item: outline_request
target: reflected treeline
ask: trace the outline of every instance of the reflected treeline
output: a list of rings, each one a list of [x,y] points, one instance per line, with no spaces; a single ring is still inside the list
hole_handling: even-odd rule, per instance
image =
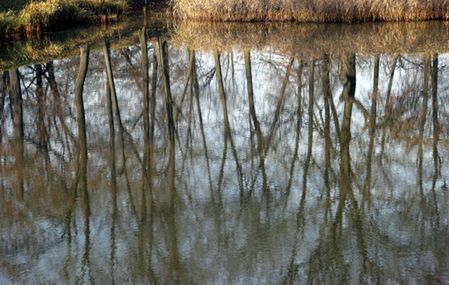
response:
[[[138,44],[116,50],[105,39],[101,50],[93,51],[87,46],[80,48],[78,57],[2,71],[0,85],[0,148],[1,194],[0,279],[18,283],[34,280],[40,283],[139,283],[143,284],[202,283],[369,284],[447,282],[449,255],[445,245],[449,242],[447,175],[448,135],[447,55],[431,54],[361,55],[352,53],[338,58],[324,53],[321,58],[308,59],[296,54],[277,54],[261,50],[214,51],[210,53],[176,48],[165,38],[149,38],[146,29],[141,29]]]

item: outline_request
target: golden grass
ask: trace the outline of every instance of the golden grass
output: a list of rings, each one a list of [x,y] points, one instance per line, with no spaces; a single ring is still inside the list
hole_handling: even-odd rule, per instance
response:
[[[440,19],[449,20],[449,0],[225,0],[174,0],[174,11],[177,16],[184,19],[189,19],[219,21],[280,21],[313,22],[319,23],[326,22],[355,22],[378,21],[406,21]]]
[[[27,3],[22,10],[15,12],[6,12],[0,13],[0,39],[22,34],[38,34],[43,31],[49,30],[55,31],[71,25],[78,24],[100,22],[106,22],[110,19],[115,19],[125,13],[128,7],[126,0],[47,0],[43,1],[35,1]]]
[[[94,22],[100,16],[115,16],[123,14],[127,8],[127,4],[125,0],[45,0],[47,1],[31,2],[24,7],[20,13],[19,18],[22,24],[26,26],[39,26],[43,28],[50,28],[55,27],[58,25],[67,25],[75,23],[79,23]]]
[[[46,28],[62,24],[75,23],[82,23],[92,21],[90,12],[80,7],[76,1],[64,0],[48,0],[41,2],[31,2],[27,4],[19,14],[19,22],[25,26]]]

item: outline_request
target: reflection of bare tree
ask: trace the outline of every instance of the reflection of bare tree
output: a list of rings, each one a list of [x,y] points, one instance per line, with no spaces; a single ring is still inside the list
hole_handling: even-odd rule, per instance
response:
[[[324,219],[323,229],[329,229],[328,233],[324,230],[321,234],[322,237],[328,235],[329,239],[325,238],[320,238],[317,247],[311,255],[309,262],[308,281],[312,283],[333,283],[338,282],[349,283],[354,282],[349,271],[349,267],[345,265],[342,249],[345,241],[345,231],[343,227],[345,207],[349,205],[349,214],[348,221],[349,225],[354,231],[358,248],[357,252],[360,256],[360,267],[357,282],[362,283],[366,283],[370,278],[370,270],[377,273],[377,268],[368,257],[366,240],[364,229],[363,215],[359,208],[353,192],[352,179],[350,150],[351,136],[351,124],[356,84],[356,59],[354,54],[346,58],[343,62],[343,75],[342,79],[343,87],[342,99],[344,100],[343,118],[340,133],[340,190],[335,217],[331,224],[327,224],[327,218]],[[322,260],[324,254],[329,258],[326,261]],[[324,71],[328,70],[325,61]],[[323,79],[326,80],[325,74]],[[324,205],[328,205],[327,201]],[[331,269],[335,267],[335,271]]]
[[[173,114],[173,108],[174,104],[171,91],[168,54],[168,43],[159,38],[158,41],[160,61],[163,75],[163,84],[165,93],[164,100],[166,111],[166,117],[168,138],[168,157],[167,180],[167,195],[168,211],[166,216],[168,225],[168,244],[170,252],[169,270],[170,278],[176,282],[180,282],[182,280],[182,267],[179,255],[177,229],[175,215],[175,200],[176,196],[175,181],[176,162],[175,159],[175,145],[176,141],[175,134],[175,122]]]
[[[125,143],[124,139],[125,131],[122,120],[119,106],[117,96],[114,78],[111,62],[110,49],[109,43],[106,40],[104,43],[103,49],[105,60],[107,80],[108,86],[112,96],[112,101],[114,108],[117,121],[118,128],[119,134],[118,132],[119,143],[121,148],[122,162],[120,171],[124,173],[129,198],[130,206],[135,217],[136,215],[136,210],[133,195],[131,189],[127,165],[127,159],[125,151]]]
[[[38,146],[39,152],[43,155],[45,163],[45,168],[47,175],[47,179],[50,179],[50,162],[48,144],[48,133],[45,120],[46,114],[46,92],[44,92],[43,81],[43,77],[44,75],[41,63],[35,65],[36,83],[37,111],[36,130],[37,128],[38,140],[37,144]]]
[[[170,209],[174,210],[175,202],[175,189],[174,185],[175,173],[175,123],[173,115],[173,108],[174,104],[171,91],[170,80],[169,66],[168,55],[168,43],[159,39],[158,42],[161,67],[163,76],[164,90],[165,93],[164,100],[166,111],[166,116],[168,140],[168,174],[167,199],[168,204]]]
[[[438,145],[440,138],[440,131],[439,112],[438,88],[438,74],[439,70],[438,67],[439,63],[438,54],[433,55],[431,74],[432,88],[432,110],[433,132],[433,155],[435,159],[434,166],[435,172],[439,173],[440,171],[441,161],[439,157],[438,150]]]
[[[387,124],[383,129],[381,143],[381,151],[380,155],[381,159],[383,158],[384,148],[385,148],[386,134],[386,129],[391,119],[393,108],[392,90],[393,86],[393,82],[395,74],[399,59],[399,55],[397,55],[393,58],[393,62],[391,67],[391,71],[389,77],[387,90],[385,102],[385,109],[384,120]]]
[[[300,203],[301,213],[305,205],[306,198],[307,194],[307,184],[309,172],[310,163],[312,158],[313,142],[314,107],[315,93],[315,60],[310,62],[309,70],[308,87],[309,91],[308,104],[308,138],[306,158],[304,163],[303,178],[301,199]]]
[[[116,169],[115,136],[115,132],[114,117],[112,103],[112,98],[109,86],[106,86],[106,93],[107,111],[109,131],[109,144],[110,158],[109,162],[110,174],[111,193],[112,199],[112,218],[110,231],[111,249],[110,259],[111,273],[112,283],[115,283],[114,272],[115,274],[116,254],[116,224],[118,215],[117,198],[117,173]]]
[[[303,62],[301,61],[300,65],[297,72],[297,100],[296,102],[297,104],[295,116],[296,117],[295,132],[295,143],[293,152],[293,156],[290,168],[288,183],[286,189],[286,193],[285,206],[289,199],[293,180],[296,161],[298,160],[298,156],[301,131],[302,123],[303,110],[302,109],[302,88],[303,88],[302,84]]]
[[[0,73],[1,76],[0,81],[0,141],[1,143],[3,138],[4,132],[4,124],[6,116],[5,115],[5,104],[7,96],[8,82],[7,83],[8,77],[8,72],[4,72]]]
[[[193,84],[192,86],[194,67],[193,68],[194,61],[193,63],[194,58],[192,55],[192,51],[188,50],[189,62],[188,69],[188,73],[189,73],[186,85],[184,90],[183,95],[188,93],[188,101],[187,124],[185,134],[185,140],[183,144],[185,148],[185,152],[183,156],[181,167],[181,171],[180,172],[184,173],[186,161],[190,153],[190,158],[194,157],[192,153],[193,148],[191,144],[192,140],[192,127],[194,107],[193,102],[194,97],[193,92]],[[183,102],[181,102],[180,110],[184,109],[183,108]],[[182,110],[178,113],[181,115]],[[188,194],[190,197],[191,195],[189,192]],[[178,123],[175,124],[178,126]],[[177,119],[174,120],[177,121]]]
[[[75,137],[69,127],[68,127],[63,109],[62,97],[57,83],[55,77],[54,65],[53,62],[48,62],[46,65],[47,75],[48,79],[48,83],[52,92],[53,106],[54,114],[58,119],[58,121],[61,126],[63,132],[59,131],[59,128],[56,119],[57,118],[53,119],[55,128],[57,131],[60,140],[67,142],[62,145],[64,151],[62,152],[67,152],[70,159],[72,158],[72,154],[70,142],[75,140]]]
[[[246,79],[248,83],[247,88],[251,118],[250,122],[250,130],[252,130],[252,126],[254,123],[254,127],[256,130],[256,134],[258,141],[257,155],[259,156],[259,164],[255,175],[250,186],[248,196],[251,197],[254,189],[254,185],[257,179],[260,169],[262,172],[263,180],[262,189],[265,194],[269,194],[268,184],[268,180],[265,167],[265,156],[266,158],[271,147],[275,144],[273,139],[279,126],[279,122],[287,93],[287,88],[289,81],[291,72],[294,62],[294,58],[291,57],[286,68],[285,76],[282,82],[280,93],[273,116],[273,119],[268,130],[266,138],[263,134],[261,130],[260,124],[257,118],[254,106],[253,90],[251,64],[250,56],[249,52],[244,53],[245,61]],[[303,107],[298,102],[298,111]],[[251,125],[251,119],[253,122]],[[298,123],[301,124],[300,120]]]
[[[223,80],[221,64],[220,59],[220,55],[218,51],[214,51],[215,70],[217,83],[218,87],[218,92],[220,99],[222,107],[224,122],[224,144],[225,142],[224,153],[222,163],[222,167],[223,169],[226,158],[227,146],[227,142],[229,141],[236,166],[238,182],[241,201],[243,197],[243,182],[242,169],[240,164],[236,147],[234,141],[229,121],[229,115],[228,111],[226,95],[224,87]],[[221,199],[221,191],[219,191],[219,199]],[[221,183],[219,180],[219,189],[221,189]]]
[[[380,61],[380,57],[376,55],[374,64],[373,87],[373,91],[371,97],[371,112],[369,122],[369,143],[368,148],[366,178],[365,184],[363,190],[363,194],[364,198],[362,204],[362,208],[363,210],[365,201],[368,201],[368,206],[370,205],[370,201],[372,173],[372,158],[374,154],[374,146],[376,132],[377,112],[377,101],[379,90],[379,77]]]
[[[244,54],[245,65],[247,88],[247,92],[249,108],[249,112],[255,129],[258,142],[258,146],[257,150],[259,158],[260,167],[262,171],[262,177],[263,179],[262,188],[265,194],[269,190],[268,185],[267,176],[265,168],[265,142],[260,125],[259,121],[257,117],[254,105],[254,95],[252,77],[251,62],[251,58],[250,51],[245,51]]]
[[[282,284],[294,284],[295,280],[298,275],[298,265],[296,262],[297,257],[299,253],[298,250],[300,241],[303,240],[304,232],[304,210],[305,212],[304,204],[301,202],[300,206],[296,215],[296,227],[292,249],[291,257],[289,263],[287,273],[283,280]],[[290,174],[288,182],[284,206],[284,211],[290,196],[291,187],[294,173],[295,163],[298,158],[298,152],[301,129],[302,121],[302,84],[303,62],[301,62],[299,67],[297,76],[298,80],[297,103],[296,114],[295,114],[297,118],[295,132],[295,144],[292,162],[290,168]],[[322,73],[326,72],[326,65]],[[305,190],[303,187],[303,194]],[[310,112],[309,117],[310,119]],[[310,85],[310,79],[309,82]]]
[[[326,193],[326,205],[330,205],[330,190],[331,188],[330,183],[331,161],[332,142],[331,135],[331,126],[330,101],[332,101],[332,95],[330,79],[330,72],[331,62],[328,54],[323,55],[323,62],[321,78],[323,94],[325,119],[324,122],[324,128],[323,128],[325,144],[325,163],[324,178],[324,182]],[[328,209],[328,207],[325,208]]]
[[[156,91],[157,85],[157,67],[158,63],[155,51],[153,51],[153,67],[151,85],[151,95],[150,92],[149,62],[146,30],[144,27],[140,33],[140,40],[142,56],[143,99],[143,120],[144,124],[143,129],[144,147],[142,169],[141,218],[139,222],[138,245],[138,266],[139,274],[145,276],[144,272],[148,272],[149,279],[152,283],[155,282],[154,273],[152,269],[153,241],[153,175],[154,169],[153,165],[154,161],[154,135]],[[145,245],[145,240],[148,240],[149,248],[149,253],[146,252]],[[148,220],[148,211],[151,213]]]
[[[431,60],[430,55],[425,55],[423,60],[424,68],[422,92],[422,108],[419,120],[418,151],[418,174],[417,176],[420,196],[421,198],[421,202],[424,203],[423,175],[423,151],[424,135],[426,120],[427,120],[428,106],[429,81]]]
[[[432,200],[433,204],[431,212],[431,220],[435,220],[436,227],[435,228],[439,230],[440,228],[440,216],[438,204],[438,200],[436,190],[436,186],[437,180],[441,175],[441,159],[439,155],[438,149],[438,145],[440,138],[440,131],[439,112],[438,108],[439,104],[438,95],[438,64],[439,66],[438,54],[434,54],[432,57],[431,75],[432,99],[432,111],[433,133],[433,142],[432,146],[433,150],[432,152],[434,168],[434,174],[432,178],[432,186],[431,190]],[[440,265],[442,262],[442,256],[438,253],[437,253],[440,257]]]
[[[285,76],[282,82],[281,88],[280,91],[280,95],[277,102],[275,111],[273,115],[273,120],[270,126],[269,132],[268,133],[268,137],[265,144],[265,155],[266,155],[273,142],[273,138],[276,130],[279,126],[278,121],[279,123],[280,116],[287,92],[286,93],[292,68],[294,62],[294,58],[292,56],[289,60],[286,70]]]
[[[15,169],[16,173],[15,192],[17,198],[23,200],[25,195],[24,191],[24,175],[23,171],[24,155],[24,129],[23,116],[22,93],[20,83],[20,75],[18,69],[13,69],[9,71],[9,85],[10,97],[12,112],[12,116],[14,132],[14,140],[13,147],[15,159]]]
[[[351,182],[351,168],[350,164],[351,160],[350,155],[351,127],[351,121],[353,101],[355,94],[356,83],[355,70],[355,55],[353,55],[348,57],[344,63],[345,73],[345,77],[342,79],[343,83],[343,90],[342,95],[344,102],[344,110],[343,119],[341,127],[340,140],[340,197],[337,216],[340,216],[347,198],[354,201]]]
[[[151,194],[152,188],[150,184],[150,176],[149,172],[150,160],[150,109],[149,105],[150,103],[150,89],[149,68],[149,60],[148,56],[147,39],[146,30],[144,27],[140,32],[140,40],[142,55],[142,67],[143,90],[143,120],[144,124],[143,128],[144,148],[143,154],[142,177],[142,192],[141,199],[142,207],[141,216],[144,221],[147,214],[147,195],[146,191],[149,190],[150,200],[152,202]]]
[[[250,51],[223,57],[216,51],[213,63],[209,54],[180,49],[162,40],[148,42],[149,30],[140,30],[140,44],[125,49],[134,73],[113,71],[113,66],[121,66],[122,55],[107,48],[90,56],[88,48],[78,57],[20,69],[18,88],[22,88],[22,124],[27,131],[22,135],[16,122],[18,106],[13,100],[8,72],[0,81],[0,110],[11,109],[12,119],[3,113],[2,134],[0,211],[2,236],[0,255],[26,256],[30,262],[22,266],[0,257],[0,266],[18,284],[23,267],[33,276],[48,261],[59,261],[56,253],[68,251],[57,277],[61,283],[108,283],[243,283],[260,282],[294,284],[385,283],[389,281],[401,283],[425,283],[446,270],[447,204],[445,177],[447,99],[444,78],[446,63],[442,56],[427,54],[424,67],[419,57],[400,55],[392,81],[391,58],[387,55],[342,57],[340,61],[325,54],[321,59],[293,61],[288,55]],[[16,135],[21,142],[33,142],[23,147],[22,177],[18,171]],[[256,184],[269,195],[256,193],[242,203],[233,194],[239,191],[247,198]],[[104,85],[98,78],[104,75],[105,60],[113,62],[107,69],[107,92],[96,92]],[[13,193],[20,180],[26,188],[23,202]],[[375,163],[384,130],[383,164]],[[128,188],[133,195],[138,217],[129,209]],[[32,152],[42,155],[47,147],[49,160],[29,159]],[[48,246],[46,233],[56,232],[55,242]],[[50,179],[37,174],[49,164]],[[416,185],[407,178],[416,172],[419,179]],[[365,93],[366,79],[373,83],[373,89]],[[332,96],[344,89],[338,103]],[[87,160],[87,132],[91,141]],[[424,253],[418,262],[413,259],[417,253]],[[156,107],[156,91],[162,95]],[[60,232],[68,243],[61,244]],[[224,136],[216,131],[224,126]],[[209,97],[217,90],[219,98]],[[413,277],[402,274],[413,270]],[[15,242],[14,236],[27,240]],[[42,223],[45,235],[38,231]],[[105,108],[106,112],[89,111]],[[209,86],[216,79],[217,86]]]
[[[84,91],[84,85],[87,73],[89,61],[89,48],[83,46],[80,50],[80,65],[76,81],[75,94],[75,102],[77,114],[78,136],[78,164],[79,186],[79,191],[82,195],[83,199],[84,217],[84,249],[81,268],[81,275],[77,281],[84,283],[84,278],[87,273],[87,275],[91,284],[94,282],[91,270],[90,247],[91,247],[90,234],[90,214],[91,216],[90,201],[87,180],[87,166],[88,158],[87,139],[86,124],[83,95]]]
[[[210,166],[209,152],[208,150],[206,136],[204,128],[204,124],[200,101],[200,97],[199,84],[198,79],[196,57],[194,50],[191,55],[192,59],[191,58],[192,64],[192,78],[193,92],[195,97],[195,101],[197,110],[201,136],[202,143],[204,150],[204,155],[206,163],[207,171],[208,175],[209,185],[211,200],[212,204],[215,204],[215,200],[214,196],[212,178]]]

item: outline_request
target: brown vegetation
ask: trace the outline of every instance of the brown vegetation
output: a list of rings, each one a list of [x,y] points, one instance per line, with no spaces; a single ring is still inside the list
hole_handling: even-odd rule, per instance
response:
[[[54,31],[75,24],[79,24],[101,22],[105,23],[116,20],[120,16],[124,14],[127,9],[127,2],[124,0],[48,0],[44,1],[32,1],[25,5],[22,10],[15,12],[9,11],[0,14],[0,38],[13,37],[24,34],[31,35],[39,34],[43,31]]]
[[[439,19],[449,19],[449,0],[317,0],[313,1],[303,0],[232,0],[225,1],[221,0],[176,0],[174,4],[174,11],[180,18],[189,19],[220,21],[285,21],[308,22],[351,22],[374,21],[405,21]]]
[[[174,28],[166,19],[152,16],[146,33],[149,39],[163,36],[176,46],[188,47],[192,50],[201,51],[244,49],[254,49],[259,50],[270,48],[272,52],[287,55],[293,55],[297,58],[321,58],[323,54],[338,56],[352,53],[363,54],[393,54],[402,53],[413,54],[426,52],[437,53],[444,53],[449,51],[449,40],[444,40],[449,38],[449,23],[440,21],[399,23],[368,23],[352,25],[301,24],[275,23],[266,24],[262,23],[226,23],[184,22],[177,23]],[[79,45],[89,45],[93,50],[100,49],[103,37],[111,39],[115,48],[122,47],[137,41],[140,22],[134,22],[126,21],[103,31],[94,28],[78,29],[74,34],[68,34],[62,39],[54,39],[50,37],[39,41],[28,41],[24,43],[11,44],[3,48],[0,57],[0,70],[6,70],[14,67],[57,59],[77,55]]]

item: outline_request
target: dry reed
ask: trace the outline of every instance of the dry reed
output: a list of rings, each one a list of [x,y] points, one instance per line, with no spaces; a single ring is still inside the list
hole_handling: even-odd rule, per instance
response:
[[[449,20],[449,0],[312,0],[199,0],[174,0],[174,13],[179,17],[185,19],[220,21],[284,21],[307,22],[355,22],[378,21],[406,21],[440,19]]]
[[[45,0],[47,1],[31,2],[24,7],[20,13],[19,18],[22,24],[26,26],[40,26],[43,28],[51,28],[58,25],[67,25],[75,23],[79,23],[92,22],[102,16],[115,16],[123,14],[127,8],[127,2],[124,0]]]

